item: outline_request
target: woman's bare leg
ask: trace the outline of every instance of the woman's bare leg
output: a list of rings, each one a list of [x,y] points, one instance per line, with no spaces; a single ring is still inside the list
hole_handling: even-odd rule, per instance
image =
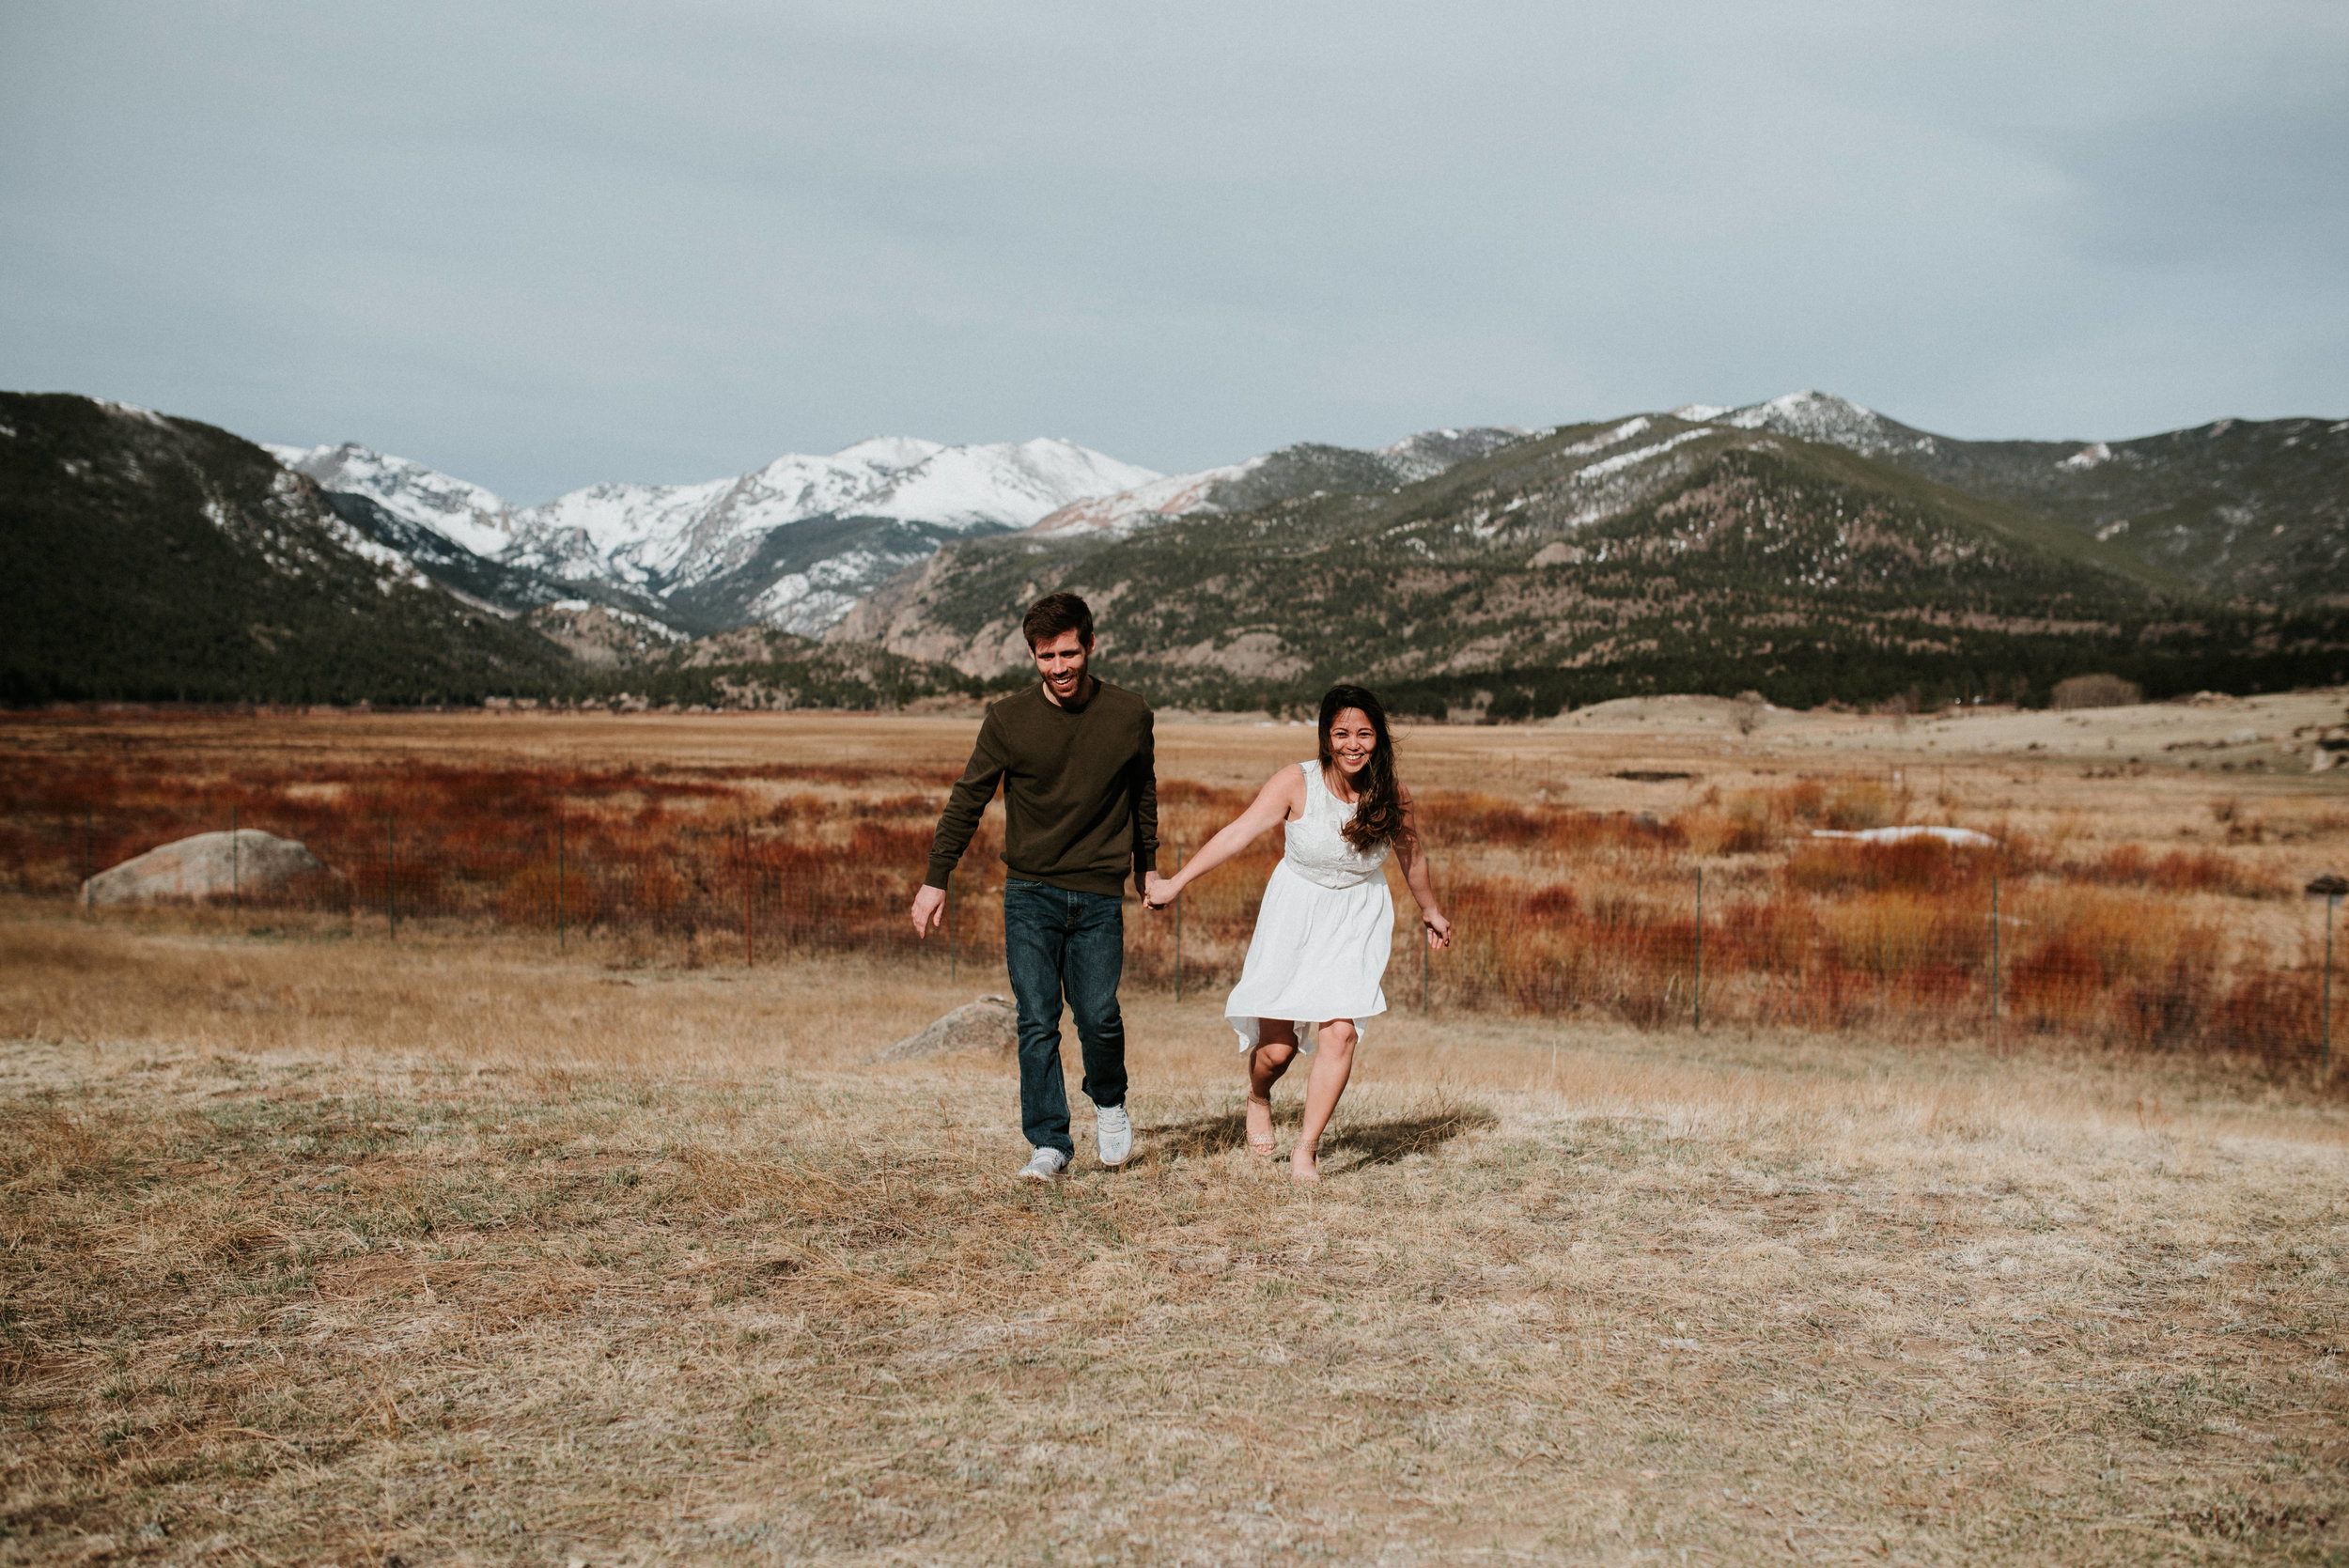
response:
[[[1349,1079],[1356,1039],[1355,1026],[1349,1018],[1325,1021],[1318,1028],[1318,1046],[1310,1073],[1300,1132],[1292,1153],[1292,1178],[1300,1183],[1318,1183],[1317,1148],[1319,1138],[1330,1120]]]
[[[1251,1149],[1268,1158],[1275,1149],[1270,1100],[1273,1086],[1285,1072],[1297,1054],[1294,1026],[1288,1021],[1262,1023],[1259,1044],[1251,1051],[1248,1062],[1249,1083],[1246,1107],[1246,1134]]]

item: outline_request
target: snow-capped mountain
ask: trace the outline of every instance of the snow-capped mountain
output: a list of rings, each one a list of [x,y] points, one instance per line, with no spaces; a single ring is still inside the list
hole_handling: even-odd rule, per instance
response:
[[[429,530],[476,554],[496,558],[511,540],[513,509],[500,497],[482,487],[451,477],[408,459],[381,454],[353,443],[305,448],[262,443],[286,467],[312,477],[327,491],[363,495],[398,518]]]
[[[1525,433],[1512,427],[1423,431],[1375,452],[1315,443],[1298,443],[1234,464],[1162,478],[1112,494],[1081,501],[1048,515],[1028,531],[1042,536],[1098,533],[1118,537],[1159,520],[1196,512],[1237,511],[1322,490],[1360,491],[1389,489],[1428,478],[1520,438]]]
[[[1839,446],[1872,457],[1936,451],[1937,438],[1834,395],[1806,389],[1764,402],[1736,408],[1693,404],[1672,411],[1675,416],[1691,422],[1761,430]]]
[[[688,485],[600,484],[521,509],[476,485],[359,446],[271,449],[287,466],[316,478],[328,491],[362,496],[396,518],[498,564],[568,584],[601,585],[666,606],[680,625],[698,629],[753,619],[808,635],[834,623],[860,594],[952,537],[1016,531],[1081,498],[1125,490],[1159,476],[1064,440],[956,447],[910,438],[880,438],[826,456],[786,456],[745,475]]]

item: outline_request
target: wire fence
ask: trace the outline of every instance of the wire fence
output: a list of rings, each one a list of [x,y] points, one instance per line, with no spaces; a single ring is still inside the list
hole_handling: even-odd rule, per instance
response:
[[[1646,1028],[1887,1029],[1915,1039],[2055,1036],[2137,1048],[2224,1053],[2328,1075],[2340,1008],[2332,936],[2341,893],[2311,899],[2259,850],[2049,847],[2018,833],[1870,831],[1906,809],[1859,785],[1811,781],[1770,796],[1711,803],[1665,820],[1425,792],[1421,810],[1455,946],[1430,953],[1398,876],[1396,939],[1385,984],[1391,1007],[1610,1018]],[[588,943],[610,963],[782,964],[817,954],[857,953],[993,989],[1003,984],[1001,826],[991,811],[951,886],[945,931],[917,941],[908,916],[948,776],[848,768],[613,769],[264,769],[194,782],[162,767],[34,768],[19,763],[0,823],[0,881],[23,894],[75,900],[102,919],[124,862],[204,833],[226,834],[227,875],[176,896],[256,917],[303,918],[384,939],[487,926],[541,932],[564,949]],[[1127,984],[1204,996],[1236,981],[1278,845],[1268,838],[1163,912],[1128,901]],[[1174,780],[1161,782],[1166,870],[1239,808],[1239,794]],[[297,840],[320,864],[288,874],[263,837]]]

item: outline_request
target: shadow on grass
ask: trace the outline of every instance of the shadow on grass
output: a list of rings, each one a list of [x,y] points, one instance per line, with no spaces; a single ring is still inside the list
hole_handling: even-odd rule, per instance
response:
[[[1245,1118],[1238,1110],[1140,1129],[1143,1132],[1143,1153],[1151,1158],[1204,1157],[1245,1146]]]
[[[1414,1154],[1430,1153],[1455,1138],[1499,1126],[1498,1114],[1482,1106],[1447,1107],[1425,1115],[1341,1126],[1325,1135],[1321,1146],[1323,1159],[1341,1153],[1360,1153],[1346,1169],[1397,1162]]]
[[[1499,1116],[1482,1106],[1444,1107],[1426,1114],[1371,1123],[1339,1125],[1326,1133],[1320,1145],[1324,1161],[1340,1155],[1358,1155],[1344,1167],[1349,1169],[1397,1162],[1414,1154],[1432,1152],[1455,1138],[1498,1126]],[[1146,1128],[1143,1153],[1156,1157],[1203,1157],[1246,1147],[1245,1116],[1237,1110]],[[1301,1108],[1294,1099],[1275,1104],[1275,1128],[1296,1126]]]

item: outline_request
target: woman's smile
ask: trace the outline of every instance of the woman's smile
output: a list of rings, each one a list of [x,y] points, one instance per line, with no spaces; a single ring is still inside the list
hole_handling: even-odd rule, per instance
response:
[[[1330,724],[1328,742],[1330,756],[1348,778],[1361,772],[1377,750],[1377,733],[1367,715],[1358,709],[1348,708],[1341,712]]]

